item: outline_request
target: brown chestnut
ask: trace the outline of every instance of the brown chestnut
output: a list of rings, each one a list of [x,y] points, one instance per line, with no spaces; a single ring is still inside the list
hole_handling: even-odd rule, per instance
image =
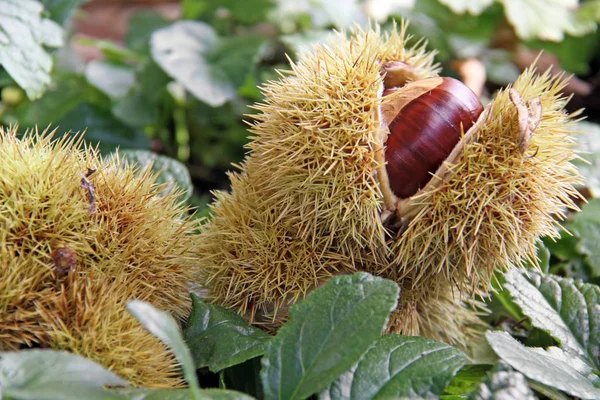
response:
[[[477,95],[457,79],[436,77],[412,82],[399,88],[389,88],[384,91],[384,96],[393,95],[382,111],[390,132],[387,138],[385,154],[387,174],[392,192],[399,198],[409,198],[427,184],[437,169],[450,154],[461,138],[462,133],[467,131],[474,123],[483,111],[483,106]]]

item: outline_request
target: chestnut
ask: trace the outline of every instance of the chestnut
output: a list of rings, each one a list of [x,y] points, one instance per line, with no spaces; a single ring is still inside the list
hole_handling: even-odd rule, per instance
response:
[[[385,152],[386,168],[391,190],[400,199],[411,197],[427,184],[438,168],[449,155],[460,140],[463,133],[471,127],[483,111],[483,106],[477,95],[461,82],[455,79],[444,77],[437,77],[415,81],[398,88],[387,88],[384,92],[384,96],[395,96],[382,106],[383,117],[389,128]]]

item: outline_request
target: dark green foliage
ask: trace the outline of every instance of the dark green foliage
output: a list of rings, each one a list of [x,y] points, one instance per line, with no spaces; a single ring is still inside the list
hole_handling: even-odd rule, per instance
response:
[[[129,388],[103,391],[101,385],[124,386],[125,382],[87,360],[63,353],[26,351],[19,353],[0,353],[0,371],[19,370],[14,373],[0,374],[0,388],[7,388],[7,393],[15,393],[15,399],[36,398],[40,382],[55,381],[56,390],[50,399],[71,398],[72,386],[62,384],[65,378],[77,385],[79,398],[108,399],[249,399],[247,395],[229,390],[200,390],[194,369],[202,365],[209,365],[214,370],[221,370],[221,388],[242,390],[262,398],[303,399],[331,385],[327,392],[320,394],[324,398],[371,398],[377,393],[382,398],[389,396],[439,396],[467,360],[461,352],[445,344],[417,337],[390,335],[379,338],[396,303],[399,290],[395,283],[363,273],[335,278],[291,308],[291,320],[272,338],[250,326],[237,315],[220,307],[207,305],[194,295],[194,309],[184,333],[190,348],[186,346],[176,324],[171,317],[146,303],[135,301],[129,303],[128,308],[148,330],[169,346],[180,363],[190,388],[174,390],[133,389]],[[64,365],[60,369],[46,368],[22,370],[21,364],[39,359],[40,365],[64,356]],[[262,388],[259,378],[260,362],[252,355],[260,355],[265,344],[268,348],[262,359]],[[344,385],[352,381],[352,397],[344,396],[351,388]],[[94,375],[89,374],[86,368],[98,368]],[[389,371],[381,360],[389,360]],[[22,378],[35,373],[36,379]]]
[[[596,278],[600,278],[600,199],[591,199],[588,204],[583,204],[581,212],[574,215],[565,226],[568,231],[563,231],[561,238],[556,241],[548,239],[544,241],[552,256],[549,271],[556,274],[583,280],[597,282]]]
[[[280,329],[274,339],[268,344],[261,373],[266,399],[302,399],[322,390],[341,374],[356,363],[385,329],[389,315],[396,307],[399,290],[396,284],[390,281],[377,278],[365,273],[358,273],[352,276],[342,276],[331,279],[323,288],[315,290],[308,299],[295,305],[290,311],[290,321]]]
[[[208,366],[211,371],[217,372],[234,365],[240,364],[250,359],[264,354],[265,346],[269,338],[267,334],[257,328],[251,326],[240,316],[234,312],[221,307],[204,303],[197,295],[192,295],[193,309],[188,322],[187,327],[184,331],[184,337],[193,354],[195,364],[197,368]]]
[[[309,396],[332,399],[440,397],[444,399],[490,399],[510,395],[525,399],[533,396],[598,398],[600,359],[600,289],[594,285],[600,283],[600,198],[600,158],[600,128],[593,123],[581,123],[581,148],[588,163],[578,163],[591,195],[581,212],[568,214],[561,237],[539,245],[540,272],[499,276],[487,321],[505,333],[488,332],[489,350],[504,361],[485,360],[470,365],[461,351],[421,337],[380,336],[398,292],[391,282],[365,275],[338,277],[292,309],[292,319],[273,339],[232,312],[206,303],[193,294],[194,309],[183,332],[184,343],[173,322],[149,309],[138,315],[148,328],[172,346],[191,388],[172,390],[125,388],[106,391],[102,385],[125,385],[118,377],[94,363],[74,355],[44,350],[30,350],[19,353],[0,353],[0,397],[10,399],[192,399],[305,398]],[[99,49],[105,60],[86,63],[61,45],[69,42],[69,25],[86,0],[0,0],[0,37],[12,23],[34,18],[35,24],[17,26],[17,40],[0,40],[0,124],[19,124],[20,130],[60,126],[60,131],[87,131],[86,138],[108,156],[118,147],[123,158],[146,167],[152,163],[167,191],[177,187],[183,191],[182,200],[200,208],[198,216],[207,215],[211,189],[227,189],[226,171],[243,159],[248,134],[245,119],[253,121],[248,105],[263,99],[257,85],[279,77],[274,68],[289,69],[286,56],[295,59],[295,50],[329,35],[332,27],[344,29],[373,17],[361,1],[325,1],[304,9],[299,1],[295,11],[278,9],[275,0],[182,0],[182,20],[208,34],[194,37],[188,30],[172,32],[182,21],[171,21],[153,11],[145,10],[131,16],[123,43],[89,39],[78,43]],[[600,20],[598,1],[584,1],[575,26],[583,35],[577,36],[557,25],[544,24],[545,14],[522,19],[533,35],[527,38],[513,29],[513,38],[503,43],[500,35],[515,15],[502,1],[495,1],[472,13],[456,11],[467,2],[448,0],[418,0],[412,8],[390,8],[381,18],[384,29],[401,16],[411,19],[409,31],[428,40],[428,48],[437,51],[445,75],[458,75],[451,65],[454,60],[476,58],[485,65],[490,90],[513,81],[518,71],[514,61],[517,48],[542,49],[557,56],[563,69],[583,76],[595,74],[600,58],[599,33],[582,29],[587,22]],[[187,66],[164,62],[154,42],[161,37],[188,60]],[[547,29],[564,36],[564,40],[542,40],[539,35]],[[193,39],[196,45],[210,42],[203,51],[178,45]],[[204,72],[187,77],[190,67],[207,66]],[[521,8],[534,7],[538,0],[521,1]],[[213,382],[220,382],[221,389],[201,389]],[[204,367],[207,374],[193,374],[195,369]],[[19,12],[8,15],[9,5]],[[20,59],[14,54],[23,54],[32,58]],[[36,37],[25,41],[28,32]],[[51,28],[44,32],[42,21]],[[206,96],[207,88],[217,90]]]
[[[600,288],[594,285],[550,275],[543,275],[533,272],[529,273],[529,280],[520,272],[512,271],[505,275],[505,287],[534,327],[545,332],[556,340],[557,346],[541,347],[525,347],[505,332],[490,332],[486,334],[487,340],[499,357],[529,378],[540,384],[564,391],[574,396],[585,398],[600,398],[600,380],[595,371],[599,370],[600,338]]]
[[[393,335],[386,335],[376,342],[356,366],[341,376],[321,395],[321,399],[377,399],[400,398],[428,398],[439,397],[457,372],[467,361],[465,355],[460,351],[442,343],[418,337],[413,337]]]

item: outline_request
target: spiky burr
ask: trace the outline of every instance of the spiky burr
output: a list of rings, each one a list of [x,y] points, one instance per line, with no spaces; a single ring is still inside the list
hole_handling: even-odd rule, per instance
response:
[[[192,234],[199,226],[187,218],[185,207],[178,201],[178,193],[163,194],[151,170],[138,170],[116,158],[102,160],[95,149],[84,146],[81,135],[52,141],[53,132],[29,133],[19,138],[15,129],[0,129],[0,281],[0,350],[16,350],[32,346],[67,350],[95,360],[133,383],[155,387],[176,386],[182,384],[176,361],[165,346],[142,327],[124,307],[131,298],[146,301],[183,319],[189,310],[189,282],[195,274],[195,246]]]
[[[524,260],[536,261],[535,244],[541,235],[556,236],[559,218],[566,208],[576,208],[571,199],[579,176],[570,161],[576,157],[568,127],[574,119],[563,109],[566,101],[559,93],[564,81],[527,70],[508,91],[503,91],[485,108],[477,120],[458,123],[459,141],[428,183],[406,199],[395,196],[386,165],[385,151],[392,121],[402,130],[401,114],[389,116],[399,98],[404,100],[421,81],[438,82],[436,65],[420,43],[408,47],[404,25],[388,34],[376,27],[339,35],[337,39],[306,54],[275,82],[264,85],[265,102],[255,107],[258,111],[248,154],[239,171],[231,174],[231,192],[217,192],[211,220],[206,224],[200,238],[202,272],[198,280],[208,289],[207,299],[234,309],[270,330],[276,328],[286,317],[286,308],[333,275],[361,270],[396,280],[403,290],[398,309],[390,322],[390,331],[408,334],[420,334],[462,345],[468,340],[466,325],[478,326],[477,312],[463,306],[475,294],[486,294],[494,272],[523,266]],[[411,117],[422,118],[425,125],[428,115],[411,112]],[[419,88],[417,97],[435,89]]]

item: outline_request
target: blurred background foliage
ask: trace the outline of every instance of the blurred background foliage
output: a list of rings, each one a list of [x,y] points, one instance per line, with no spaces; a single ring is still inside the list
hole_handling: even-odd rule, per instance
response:
[[[485,99],[492,97],[497,89],[513,81],[519,73],[537,59],[538,69],[550,68],[554,74],[573,74],[564,94],[571,96],[570,111],[585,108],[586,121],[577,129],[589,133],[579,140],[587,161],[579,163],[589,182],[580,190],[591,203],[567,225],[573,236],[567,234],[558,242],[546,241],[552,255],[547,257],[552,272],[597,281],[600,277],[600,208],[593,196],[600,196],[600,63],[600,0],[181,0],[0,0],[0,125],[18,124],[21,131],[32,128],[58,127],[58,132],[87,130],[87,140],[99,144],[103,153],[109,156],[117,147],[129,150],[123,155],[140,164],[155,162],[184,188],[199,216],[206,215],[211,189],[227,190],[229,183],[225,172],[243,159],[248,134],[245,120],[252,121],[250,104],[261,101],[260,84],[278,77],[276,69],[288,70],[288,60],[338,31],[375,21],[387,30],[403,18],[410,20],[409,32],[428,41],[428,48],[435,51],[444,75],[460,78]]]

